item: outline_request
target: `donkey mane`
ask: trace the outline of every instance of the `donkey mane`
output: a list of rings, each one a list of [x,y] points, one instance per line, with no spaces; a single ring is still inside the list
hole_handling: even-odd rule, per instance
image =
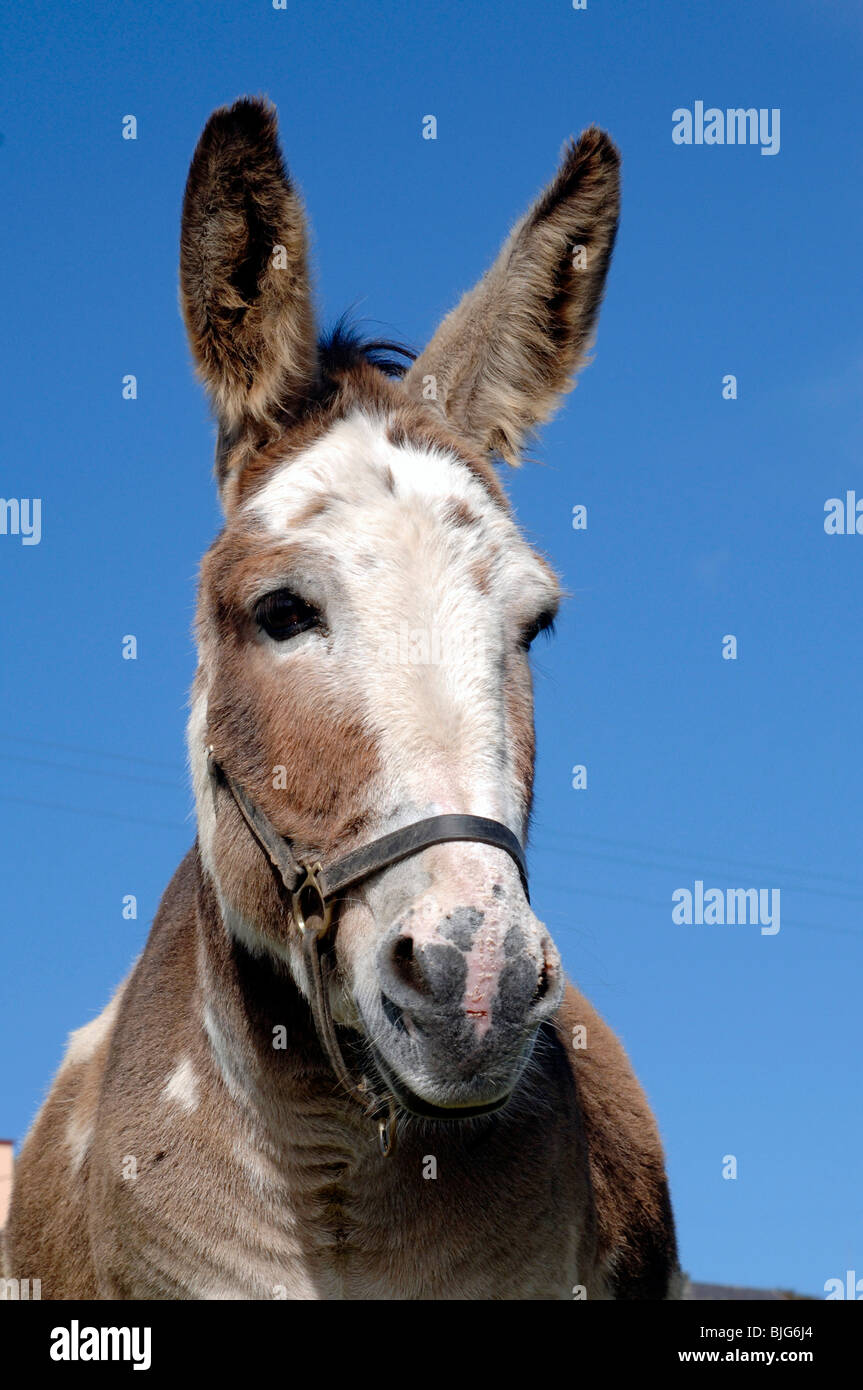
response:
[[[350,320],[350,311],[346,311],[331,330],[318,339],[318,349],[322,378],[330,393],[338,389],[338,378],[362,365],[372,365],[389,378],[402,379],[419,354],[410,346],[394,340],[365,338],[358,325]]]

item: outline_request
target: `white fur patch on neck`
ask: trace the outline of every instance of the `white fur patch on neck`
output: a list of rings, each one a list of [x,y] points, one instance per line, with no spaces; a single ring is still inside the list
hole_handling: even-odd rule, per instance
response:
[[[79,1065],[90,1060],[108,1037],[114,1025],[128,980],[128,975],[116,991],[112,999],[99,1015],[88,1023],[70,1033],[62,1067]]]
[[[71,1165],[73,1172],[78,1172],[89,1150],[92,1141],[94,1129],[92,1119],[84,1118],[73,1111],[67,1122],[65,1132],[65,1140],[71,1155]]]
[[[199,1090],[197,1077],[190,1057],[183,1057],[169,1076],[162,1090],[162,1099],[179,1104],[186,1111],[193,1112],[199,1104]]]
[[[198,830],[198,840],[203,866],[214,882],[218,882],[215,870],[213,847],[216,829],[215,809],[209,774],[207,751],[208,741],[208,700],[203,688],[196,680],[187,727],[187,747],[189,767],[196,806]]]

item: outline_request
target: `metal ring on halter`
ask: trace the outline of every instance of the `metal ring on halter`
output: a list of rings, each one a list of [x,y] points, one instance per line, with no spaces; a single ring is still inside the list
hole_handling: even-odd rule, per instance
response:
[[[395,1148],[396,1137],[397,1115],[395,1101],[391,1093],[388,1097],[388,1114],[378,1120],[378,1134],[381,1153],[383,1157],[389,1157]]]
[[[309,932],[321,942],[328,934],[332,917],[332,906],[325,897],[319,881],[322,866],[319,862],[313,865],[302,865],[305,876],[292,896],[293,913],[299,929],[304,936]],[[309,895],[317,898],[318,908],[311,907],[307,900],[304,906],[304,897],[308,899]],[[308,917],[319,918],[320,924],[316,927],[310,927]]]

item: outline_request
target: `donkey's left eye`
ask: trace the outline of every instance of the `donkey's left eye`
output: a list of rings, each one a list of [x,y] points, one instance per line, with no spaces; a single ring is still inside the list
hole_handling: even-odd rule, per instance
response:
[[[545,631],[550,637],[554,630],[555,611],[549,610],[539,616],[522,630],[520,644],[524,650],[528,650],[539,634]]]
[[[285,641],[307,630],[320,625],[321,615],[302,598],[288,590],[278,590],[267,595],[256,604],[255,611],[255,619],[263,630],[275,641]]]

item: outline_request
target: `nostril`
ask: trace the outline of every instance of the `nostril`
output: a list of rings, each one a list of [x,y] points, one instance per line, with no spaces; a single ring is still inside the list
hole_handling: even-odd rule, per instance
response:
[[[399,1031],[406,1033],[407,1029],[402,1009],[382,993],[381,996],[381,1003],[384,1014],[390,1024]]]
[[[549,971],[547,962],[544,962],[539,978],[536,990],[531,1003],[531,1007],[541,1002],[543,998],[547,995],[549,988]]]
[[[536,990],[530,1007],[537,1005],[549,994],[556,977],[556,973],[554,960],[549,958],[548,952],[544,952],[542,968],[539,977]]]
[[[406,934],[402,934],[396,940],[393,950],[393,956],[396,963],[410,962],[413,958],[414,943],[412,937]]]
[[[392,950],[392,963],[396,976],[406,985],[415,992],[422,993],[427,993],[427,986],[414,952],[414,940],[409,934],[402,934],[397,937]]]

